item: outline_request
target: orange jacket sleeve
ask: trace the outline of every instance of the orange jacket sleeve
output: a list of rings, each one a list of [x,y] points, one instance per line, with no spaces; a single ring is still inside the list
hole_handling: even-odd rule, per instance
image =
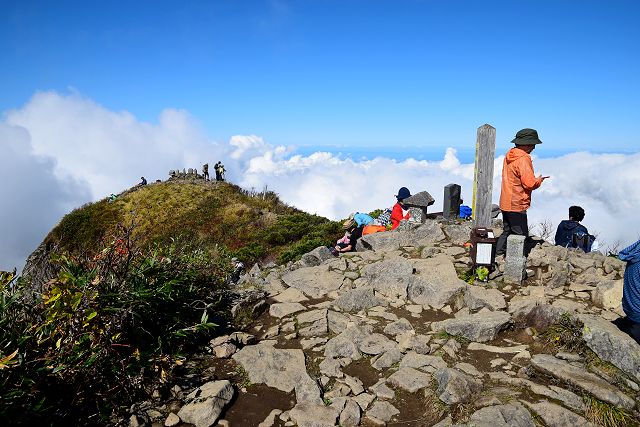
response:
[[[535,177],[531,157],[527,155],[528,156],[523,157],[521,161],[518,166],[518,174],[523,188],[527,191],[531,191],[537,189],[542,184],[542,180]]]

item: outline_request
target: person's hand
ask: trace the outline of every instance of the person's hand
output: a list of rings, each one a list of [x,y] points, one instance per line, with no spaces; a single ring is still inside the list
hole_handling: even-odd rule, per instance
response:
[[[547,179],[551,177],[549,176],[545,176],[539,175],[538,179],[542,180],[540,181],[542,182]]]

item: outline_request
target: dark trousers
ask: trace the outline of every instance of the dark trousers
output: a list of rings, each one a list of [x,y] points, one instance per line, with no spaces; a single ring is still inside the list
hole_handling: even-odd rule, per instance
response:
[[[611,322],[618,327],[621,331],[631,336],[634,340],[640,344],[640,324],[633,321],[626,317],[622,318],[619,318]]]
[[[514,212],[502,211],[503,223],[503,232],[499,237],[496,246],[496,255],[506,255],[507,241],[508,236],[513,234],[516,235],[528,236],[528,224],[526,211],[522,212]],[[527,256],[532,245],[525,243],[525,256]]]

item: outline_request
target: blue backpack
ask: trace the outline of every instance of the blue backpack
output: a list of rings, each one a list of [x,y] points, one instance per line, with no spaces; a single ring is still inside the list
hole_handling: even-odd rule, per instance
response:
[[[472,208],[468,206],[464,205],[460,205],[459,213],[459,217],[462,219],[466,219],[471,217],[472,215]]]

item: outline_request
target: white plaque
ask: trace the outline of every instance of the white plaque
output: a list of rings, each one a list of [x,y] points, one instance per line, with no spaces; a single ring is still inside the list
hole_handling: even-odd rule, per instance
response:
[[[475,264],[481,264],[490,265],[491,263],[492,244],[488,243],[477,243],[476,253],[476,257]]]

